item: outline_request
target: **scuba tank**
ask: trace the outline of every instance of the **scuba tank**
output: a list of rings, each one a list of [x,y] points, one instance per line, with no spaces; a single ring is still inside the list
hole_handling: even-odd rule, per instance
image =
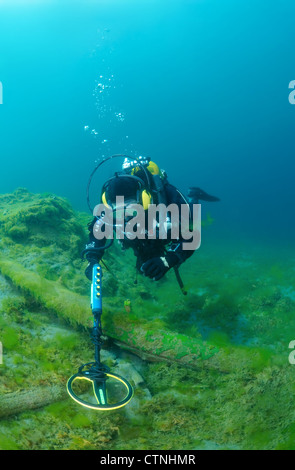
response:
[[[163,179],[160,175],[156,174],[152,176],[152,178],[154,185],[154,190],[156,194],[157,203],[160,204],[165,204],[165,206],[167,201],[166,197],[165,186]]]
[[[151,192],[155,197],[155,202],[158,204],[166,204],[167,200],[166,199],[165,185],[167,181],[167,175],[165,170],[160,170],[157,164],[152,161],[149,157],[143,157],[141,156],[134,160],[127,156],[124,161],[122,166],[122,170],[126,173],[135,176],[140,170],[141,172],[143,168],[147,170],[148,177],[149,181],[147,182],[150,187]]]

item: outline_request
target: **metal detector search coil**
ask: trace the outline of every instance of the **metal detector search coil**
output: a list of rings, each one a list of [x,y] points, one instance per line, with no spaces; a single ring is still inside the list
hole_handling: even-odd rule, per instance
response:
[[[88,408],[96,410],[112,410],[120,408],[128,404],[132,398],[133,394],[133,389],[129,382],[124,378],[116,374],[112,373],[108,367],[101,363],[100,358],[100,352],[102,344],[101,338],[102,334],[101,320],[102,308],[102,293],[101,289],[102,283],[102,273],[100,264],[94,264],[92,272],[91,299],[91,307],[94,319],[93,334],[93,340],[95,347],[95,361],[81,365],[77,373],[71,376],[67,383],[67,390],[72,399],[81,405]],[[78,395],[73,389],[73,384],[78,380],[92,382],[92,388],[94,403]],[[109,401],[108,387],[110,380],[123,385],[124,392],[122,398]]]
[[[87,408],[97,410],[114,410],[122,407],[129,403],[132,398],[133,394],[133,390],[131,386],[127,380],[117,374],[113,374],[109,372],[105,372],[103,380],[101,382],[98,380],[90,377],[91,372],[87,371],[81,371],[71,377],[68,381],[67,386],[67,390],[72,399],[76,401],[79,404]],[[126,395],[122,400],[115,403],[109,404],[108,401],[106,386],[106,380],[110,378],[114,379],[120,382],[125,386],[126,390]],[[86,380],[92,382],[93,389],[93,393],[96,400],[97,404],[88,402],[73,392],[72,385],[77,380]]]

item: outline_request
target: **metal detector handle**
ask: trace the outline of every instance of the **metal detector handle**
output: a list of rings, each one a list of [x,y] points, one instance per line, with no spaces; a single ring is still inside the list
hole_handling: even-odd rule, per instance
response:
[[[93,340],[95,347],[95,361],[97,365],[100,365],[101,336],[102,334],[101,324],[102,306],[102,270],[100,264],[97,263],[93,266],[92,271],[91,297],[91,307],[93,315],[94,322],[93,329]]]
[[[98,263],[93,266],[92,273],[91,296],[91,306],[92,312],[93,314],[96,318],[101,315],[102,311],[102,271],[101,267],[99,263]]]

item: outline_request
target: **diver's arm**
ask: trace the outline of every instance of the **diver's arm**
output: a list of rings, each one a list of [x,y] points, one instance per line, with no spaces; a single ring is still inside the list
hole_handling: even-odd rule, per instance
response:
[[[145,262],[140,268],[144,275],[156,281],[160,279],[172,268],[177,268],[189,258],[193,254],[195,250],[185,250],[183,246],[184,240],[178,239],[170,242],[168,249],[163,256],[154,257]]]
[[[172,231],[172,227],[171,224],[167,226],[167,237],[170,241],[168,247],[164,256],[154,257],[144,263],[141,267],[141,271],[147,276],[156,281],[160,279],[172,268],[177,268],[189,258],[193,254],[195,250],[190,250],[184,249],[184,243],[188,244],[192,240],[185,240],[181,235],[176,239],[171,239]],[[176,204],[181,211],[181,205],[188,204],[182,194],[173,186],[169,184],[166,188],[167,202],[167,206],[170,204]],[[179,233],[181,230],[181,212],[179,214]]]
[[[176,264],[175,265],[179,266],[192,256],[195,250],[194,249],[192,250],[184,249],[183,246],[184,243],[189,243],[189,241],[188,240],[184,241],[181,237],[178,241],[173,241],[170,245],[167,251],[167,254],[171,256],[172,254],[176,256],[178,260]]]
[[[187,206],[190,208],[188,212],[189,218],[187,222],[188,226],[193,225],[192,215],[192,211],[187,200],[183,195],[177,188],[170,184],[167,188],[167,198],[169,204],[176,204],[179,209],[179,239],[170,239],[170,244],[167,252],[170,256],[173,254],[178,258],[178,262],[174,266],[179,266],[192,256],[195,250],[184,249],[184,244],[186,245],[192,242],[193,238],[189,239],[185,239],[182,237],[181,224],[181,212],[183,206]]]
[[[167,251],[164,256],[154,257],[144,263],[140,268],[144,275],[156,281],[160,279],[172,268],[176,268],[180,266],[187,258],[193,254],[193,251],[189,250],[182,250],[180,247],[179,249],[180,243],[176,249],[172,246]]]
[[[95,252],[96,250],[99,254],[99,258],[100,260],[104,252],[103,248],[106,244],[106,240],[104,239],[99,239],[94,235],[95,230],[94,226],[98,221],[97,217],[94,217],[92,221],[88,224],[89,235],[89,239],[87,244],[86,244],[84,252],[87,259],[87,255]]]
[[[103,256],[104,252],[104,248],[106,240],[105,239],[99,240],[94,235],[94,226],[97,221],[97,217],[94,218],[88,225],[89,234],[89,238],[88,242],[85,246],[85,248],[82,253],[82,256],[86,258],[88,262],[88,265],[85,270],[85,274],[88,279],[92,281],[92,269],[94,264],[99,263]]]

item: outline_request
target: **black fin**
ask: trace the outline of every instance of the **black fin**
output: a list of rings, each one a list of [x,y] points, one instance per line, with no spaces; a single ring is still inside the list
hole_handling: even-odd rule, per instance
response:
[[[218,197],[212,196],[206,193],[206,192],[199,188],[195,187],[190,187],[188,190],[188,197],[192,200],[190,201],[196,203],[200,200],[201,200],[209,202],[216,202],[221,200]]]

